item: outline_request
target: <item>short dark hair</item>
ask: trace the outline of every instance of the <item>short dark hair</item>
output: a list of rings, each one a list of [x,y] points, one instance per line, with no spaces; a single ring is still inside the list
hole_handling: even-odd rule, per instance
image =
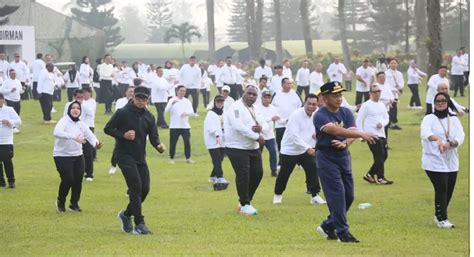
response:
[[[286,80],[290,80],[288,79],[290,78],[284,77],[281,81],[282,86],[286,81]]]
[[[41,53],[37,53],[36,58],[37,59],[41,59],[43,56],[43,54]]]
[[[163,67],[161,66],[157,66],[156,69],[158,70],[159,69],[163,69]]]
[[[376,75],[377,79],[380,75],[383,75],[381,74],[385,75],[385,72],[381,71],[377,73]]]
[[[92,91],[91,87],[84,87],[82,90],[85,92],[92,93]]]
[[[262,80],[268,81],[268,78],[264,75],[263,74],[261,78],[260,76],[259,82],[264,81]]]
[[[442,68],[447,69],[448,69],[447,66],[443,65],[439,67],[438,70],[440,69],[444,69]]]
[[[232,57],[231,56],[227,56],[226,59],[232,59]]]
[[[108,56],[112,57],[111,56],[111,54],[108,54],[108,53],[104,55],[104,59]]]
[[[83,94],[84,92],[84,90],[82,89],[76,89],[73,94],[74,96],[74,97],[78,95],[79,94]]]
[[[138,78],[135,78],[133,81],[133,85],[136,86],[140,86],[142,83],[142,79]]]
[[[194,56],[190,56],[189,60],[190,59],[198,59]]]
[[[312,93],[309,94],[305,97],[304,102],[308,101],[307,100],[307,99],[312,98],[314,98],[319,99],[317,95]]]
[[[15,69],[9,69],[9,73],[14,72],[16,72]]]
[[[83,56],[82,59],[82,63],[85,63],[85,60],[89,57],[87,56]]]
[[[179,85],[176,87],[176,91],[178,91],[182,88],[186,88],[185,89],[187,88],[183,85]]]

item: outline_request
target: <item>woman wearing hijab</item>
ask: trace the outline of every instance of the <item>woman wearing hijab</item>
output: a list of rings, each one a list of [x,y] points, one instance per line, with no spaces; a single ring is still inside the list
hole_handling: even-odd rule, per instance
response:
[[[80,76],[77,71],[75,67],[75,65],[69,65],[69,67],[68,72],[65,73],[63,77],[67,90],[68,101],[71,102],[73,99],[74,91],[75,91],[80,88],[79,78]]]
[[[459,168],[459,158],[457,148],[463,143],[464,135],[463,128],[458,118],[449,112],[450,97],[445,93],[437,93],[434,99],[435,108],[434,113],[425,116],[421,124],[422,154],[422,166],[432,183],[435,191],[435,213],[434,222],[438,227],[447,229],[454,228],[454,225],[448,220],[447,209],[453,193]]]
[[[224,156],[225,144],[224,146],[223,119],[223,110],[225,98],[219,95],[214,98],[212,109],[209,110],[206,116],[204,123],[204,138],[205,144],[208,150],[212,160],[213,168],[209,180],[211,182],[214,184],[214,190],[225,190],[229,184],[223,176],[222,163]]]
[[[82,186],[82,180],[85,170],[83,150],[82,145],[87,142],[99,149],[101,145],[95,135],[90,130],[86,124],[79,120],[81,112],[81,106],[79,102],[75,101],[68,106],[67,115],[59,120],[54,130],[55,143],[53,153],[54,160],[61,179],[56,205],[58,212],[66,212],[65,206],[66,198],[71,189],[71,196],[69,208],[71,211],[80,212],[81,210],[78,204],[80,197]]]

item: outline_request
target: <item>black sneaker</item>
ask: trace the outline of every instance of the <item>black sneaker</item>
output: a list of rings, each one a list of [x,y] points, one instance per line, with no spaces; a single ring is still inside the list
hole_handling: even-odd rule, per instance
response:
[[[337,240],[338,238],[335,232],[334,228],[327,225],[321,224],[323,225],[318,226],[316,230],[317,232],[323,236],[328,240]]]
[[[363,179],[369,183],[372,184],[376,183],[376,181],[374,177],[367,173],[367,174],[363,176]]]
[[[377,184],[380,185],[390,185],[394,183],[393,181],[389,180],[388,180],[385,178],[380,178],[377,180]]]
[[[225,190],[227,189],[229,184],[227,183],[214,183],[213,186],[214,191],[218,191]]]
[[[124,213],[124,211],[120,211],[117,216],[121,223],[121,228],[123,232],[130,233],[133,231],[133,226],[131,217],[127,217]]]
[[[6,183],[4,179],[0,179],[0,187],[6,187]]]
[[[65,205],[65,204],[61,202],[58,200],[57,199],[56,204],[57,211],[61,213],[62,212],[66,212]]]
[[[73,212],[82,212],[82,209],[77,205],[79,204],[70,204],[69,206],[69,210]]]
[[[145,223],[141,222],[143,223],[141,223],[134,228],[133,233],[137,235],[146,235],[153,234],[148,228],[145,224]]]
[[[398,130],[399,130],[403,129],[396,124],[394,123],[390,125],[389,128],[391,129]]]
[[[349,243],[359,243],[360,241],[354,237],[351,233],[348,233],[341,236],[338,236],[338,242]]]
[[[8,182],[8,188],[12,189],[16,187],[15,182]]]

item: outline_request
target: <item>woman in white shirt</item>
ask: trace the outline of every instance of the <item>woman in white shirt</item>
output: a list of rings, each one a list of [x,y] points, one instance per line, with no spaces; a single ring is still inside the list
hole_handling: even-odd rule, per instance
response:
[[[408,78],[408,82],[407,83],[412,93],[409,104],[409,108],[422,109],[421,102],[419,95],[419,91],[418,89],[421,78],[427,76],[427,74],[417,68],[417,65],[415,60],[411,60],[409,64],[409,67],[407,71]]]
[[[223,119],[223,108],[225,100],[223,96],[217,95],[214,99],[211,109],[207,113],[204,123],[204,141],[212,160],[213,168],[210,176],[209,181],[213,183],[214,190],[225,190],[229,183],[223,176],[222,163],[224,156],[225,147],[224,142]]]
[[[81,86],[81,88],[86,88],[91,86],[93,76],[93,72],[94,72],[90,66],[89,62],[89,58],[88,56],[84,56],[82,60],[82,62],[79,69],[79,82]]]
[[[81,113],[81,106],[79,102],[75,101],[68,106],[67,115],[59,120],[54,130],[55,141],[53,155],[56,166],[61,178],[57,201],[56,203],[58,212],[66,212],[65,206],[66,198],[71,189],[71,196],[69,208],[71,211],[80,212],[81,210],[78,204],[80,197],[82,186],[82,181],[85,171],[83,151],[82,145],[87,142],[99,149],[101,145],[96,137],[84,122],[78,120]]]
[[[425,116],[421,124],[422,154],[422,167],[426,172],[432,183],[435,191],[435,215],[434,220],[436,225],[441,228],[454,228],[454,225],[448,220],[447,209],[453,193],[459,168],[459,158],[457,148],[463,143],[464,135],[463,128],[458,118],[449,113],[449,104],[450,96],[444,93],[437,93],[434,99],[435,108],[434,113]]]
[[[69,65],[69,67],[68,72],[65,73],[63,77],[67,90],[68,102],[71,102],[73,99],[74,91],[80,88],[79,78],[80,76],[76,69],[74,65]]]

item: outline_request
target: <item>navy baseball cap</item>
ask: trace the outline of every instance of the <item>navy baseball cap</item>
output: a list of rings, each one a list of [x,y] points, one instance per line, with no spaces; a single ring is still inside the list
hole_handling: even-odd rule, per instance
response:
[[[150,89],[146,87],[142,86],[137,86],[139,87],[136,87],[134,91],[134,95],[138,97],[144,97],[148,98],[150,95]]]
[[[320,94],[325,95],[323,94],[333,93],[337,93],[342,92],[347,90],[343,88],[343,86],[338,82],[330,82],[326,83],[320,87]]]

